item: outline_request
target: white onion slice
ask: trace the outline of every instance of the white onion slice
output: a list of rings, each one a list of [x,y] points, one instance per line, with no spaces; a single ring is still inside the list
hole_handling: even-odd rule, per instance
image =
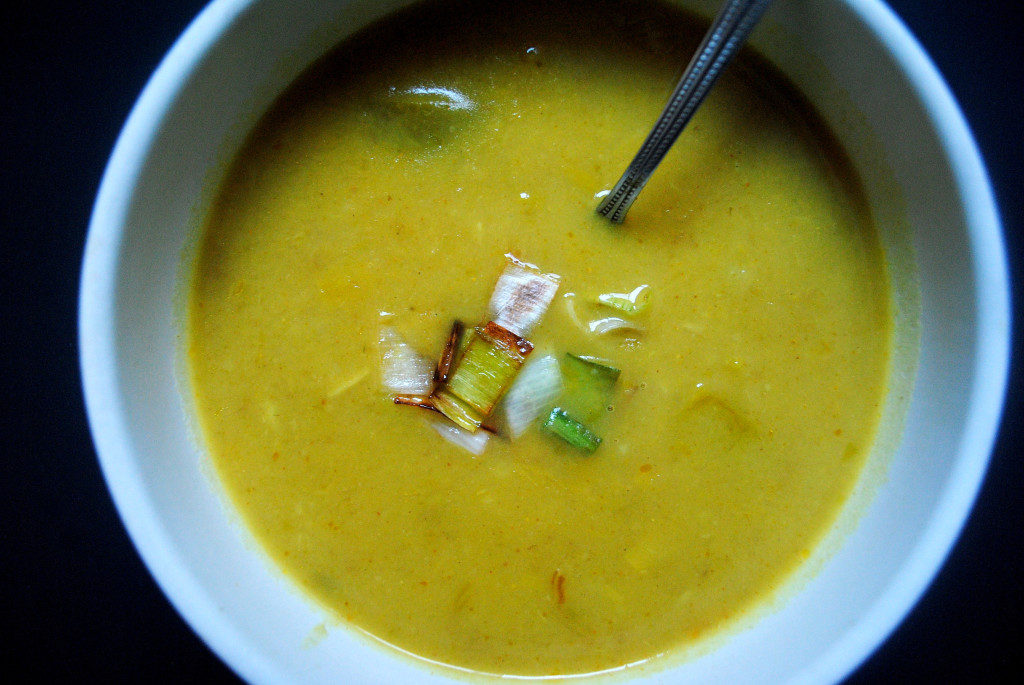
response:
[[[434,365],[432,361],[420,354],[406,342],[392,326],[383,326],[380,333],[379,344],[381,360],[382,384],[386,391],[393,394],[420,395],[429,395],[433,388]]]
[[[593,320],[588,323],[588,327],[591,332],[601,335],[615,331],[622,330],[642,332],[642,327],[635,323],[619,317],[608,317],[600,319]]]
[[[494,289],[489,304],[489,312],[490,320],[519,336],[525,338],[547,310],[558,288],[560,276],[542,273],[538,267],[521,261],[510,255],[506,255],[507,264]]]
[[[478,456],[482,454],[490,437],[490,433],[484,429],[471,433],[450,422],[446,421],[430,421],[431,426],[444,438],[450,442]]]
[[[528,360],[507,392],[502,403],[507,427],[512,438],[518,438],[528,427],[534,423],[543,412],[550,410],[563,389],[559,364],[555,357],[549,355],[540,358]]]

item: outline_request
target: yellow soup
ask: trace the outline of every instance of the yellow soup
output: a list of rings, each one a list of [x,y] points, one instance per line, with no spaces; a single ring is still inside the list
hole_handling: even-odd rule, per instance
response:
[[[430,4],[406,11],[349,40],[296,83],[262,120],[229,170],[198,251],[189,302],[188,358],[197,414],[217,473],[248,526],[285,573],[344,621],[417,656],[476,671],[536,675],[592,672],[656,657],[690,645],[765,601],[808,556],[834,522],[872,447],[886,390],[893,316],[884,253],[849,163],[802,99],[759,59],[747,54],[729,68],[620,227],[596,215],[597,196],[613,184],[641,143],[703,32],[703,26],[658,4],[638,4],[619,22],[619,3],[519,1]],[[533,425],[515,440],[499,431],[476,456],[433,430],[434,412],[394,404],[382,387],[379,339],[385,325],[428,359],[438,359],[453,321],[485,324],[490,296],[509,254],[560,276],[559,291],[530,338],[531,356],[594,355],[622,371],[603,408],[588,424],[603,442],[590,454]],[[600,294],[629,292],[644,284],[651,298],[647,310],[631,316],[595,302]],[[595,321],[625,319],[631,326],[604,332]]]

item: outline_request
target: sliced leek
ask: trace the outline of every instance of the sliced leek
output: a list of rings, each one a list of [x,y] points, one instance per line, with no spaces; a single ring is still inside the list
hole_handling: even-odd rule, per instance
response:
[[[474,329],[462,355],[456,362],[447,382],[435,392],[435,407],[457,424],[472,432],[479,428],[482,422],[490,416],[499,400],[512,383],[533,347],[531,343],[493,322],[489,322],[485,327]]]
[[[560,407],[554,407],[542,427],[546,430],[572,446],[590,453],[594,452],[602,442],[602,438],[597,435],[583,423],[570,416],[568,412]]]
[[[597,296],[597,302],[617,310],[628,316],[633,316],[642,313],[649,306],[651,294],[651,287],[645,284],[637,287],[628,293],[605,293]]]

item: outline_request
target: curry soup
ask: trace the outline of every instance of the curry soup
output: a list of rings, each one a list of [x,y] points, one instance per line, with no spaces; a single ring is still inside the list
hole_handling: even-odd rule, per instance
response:
[[[620,3],[520,1],[428,4],[398,14],[348,41],[299,80],[265,116],[234,163],[212,211],[190,284],[187,355],[197,415],[216,472],[253,533],[282,570],[340,619],[425,659],[487,673],[539,675],[592,672],[671,653],[713,632],[767,599],[808,556],[835,520],[871,449],[886,391],[892,322],[885,258],[852,169],[817,119],[779,76],[749,54],[730,67],[619,227],[596,215],[597,195],[612,186],[646,135],[703,32],[701,25],[658,4],[637,4],[625,25],[607,21]],[[523,368],[550,354],[565,369],[568,354],[592,356],[621,371],[603,406],[586,427],[603,440],[591,454],[534,425],[514,440],[499,430],[477,456],[434,431],[437,413],[395,404],[382,387],[380,336],[385,326],[426,358],[438,359],[454,319],[481,325],[507,253],[559,276],[559,291],[529,338],[534,347]],[[641,285],[651,297],[647,310],[630,316],[596,302],[600,294],[631,292]],[[605,318],[628,321],[626,328],[594,326]]]

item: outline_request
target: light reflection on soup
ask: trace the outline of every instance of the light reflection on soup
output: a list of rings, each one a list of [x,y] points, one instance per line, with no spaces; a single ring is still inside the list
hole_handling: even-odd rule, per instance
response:
[[[692,643],[768,598],[822,539],[854,485],[874,438],[886,389],[892,326],[885,258],[860,190],[841,151],[790,87],[750,54],[731,66],[621,225],[614,227],[595,214],[596,193],[611,186],[641,142],[702,34],[702,26],[657,4],[640,3],[616,23],[619,3],[531,2],[432,4],[385,21],[350,41],[295,84],[262,121],[230,169],[199,248],[189,301],[188,358],[197,413],[215,470],[252,531],[284,571],[336,615],[395,645],[432,660],[485,672],[544,675],[589,672],[655,657]],[[531,338],[537,355],[571,352],[610,360],[623,371],[607,412],[594,425],[605,441],[592,455],[581,453],[536,429],[515,440],[495,436],[480,457],[447,442],[428,426],[423,410],[393,405],[382,391],[377,343],[383,313],[409,343],[436,359],[453,319],[480,323],[507,252],[561,275],[560,293]],[[639,332],[591,333],[585,324],[601,314],[596,294],[628,291],[649,284],[652,302]]]

